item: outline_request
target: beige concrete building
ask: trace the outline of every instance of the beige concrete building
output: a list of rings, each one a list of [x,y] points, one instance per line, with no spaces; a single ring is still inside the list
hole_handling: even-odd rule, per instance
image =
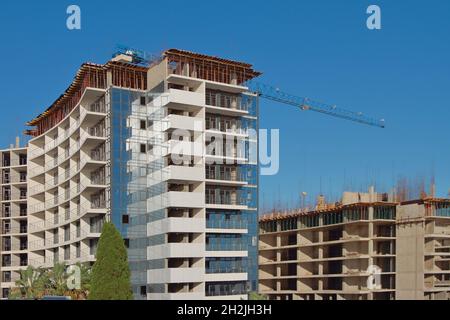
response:
[[[0,298],[7,297],[16,280],[20,279],[20,270],[26,268],[28,259],[27,206],[27,148],[21,148],[18,139],[15,144],[8,149],[0,150],[0,168],[1,174],[0,179],[0,186],[1,190],[0,199],[1,203],[0,220],[1,225],[0,232],[0,288],[1,286]]]
[[[282,214],[265,215],[260,219],[259,244],[259,291],[273,299],[327,300],[332,299],[344,300],[351,299],[365,300],[374,299],[450,299],[450,199],[427,199],[398,203],[386,194],[376,194],[372,188],[367,194],[345,192],[342,201],[337,204],[327,205],[321,200],[315,210],[306,212],[298,211]]]

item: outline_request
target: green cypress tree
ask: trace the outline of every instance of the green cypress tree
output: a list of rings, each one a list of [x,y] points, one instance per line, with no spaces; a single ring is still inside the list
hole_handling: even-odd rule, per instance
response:
[[[130,272],[128,263],[127,252],[122,237],[112,222],[106,222],[103,227],[101,236],[99,240],[96,257],[96,261],[93,267],[92,271],[90,292],[88,298],[91,300],[132,300],[132,294],[130,280]]]

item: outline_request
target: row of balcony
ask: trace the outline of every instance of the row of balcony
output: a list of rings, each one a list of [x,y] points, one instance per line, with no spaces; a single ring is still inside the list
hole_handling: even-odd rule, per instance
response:
[[[15,160],[5,159],[2,162],[2,167],[8,167],[19,166],[23,166],[27,165],[27,157],[28,156],[24,155]]]
[[[70,189],[66,189],[63,195],[55,195],[51,198],[43,202],[33,205],[29,206],[28,213],[35,213],[41,211],[47,210],[58,206],[64,203],[77,196],[87,188],[90,186],[88,178],[87,181],[83,181],[76,186]],[[106,204],[105,200],[98,200],[96,197],[92,196],[91,203],[92,208],[96,208],[100,209],[104,208]],[[99,188],[105,188],[107,185],[95,185]]]
[[[14,227],[8,226],[2,226],[1,231],[2,231],[2,235],[15,234],[26,234],[28,230],[27,226]]]
[[[23,251],[28,249],[28,246],[26,242],[24,243],[22,243],[15,245],[12,246],[11,244],[3,243],[2,248],[2,252],[15,251]]]
[[[39,148],[30,153],[30,158],[36,158],[50,151],[58,146],[75,133],[79,128],[80,130],[80,125],[84,120],[88,112],[95,112],[86,109],[82,109],[80,116],[70,127],[65,130],[63,134],[59,136],[54,140],[50,142],[45,144],[44,148]],[[87,128],[85,132],[80,134],[82,136],[88,134],[92,136],[100,137],[105,135],[104,126],[102,130],[96,126],[91,128]],[[99,110],[103,111],[105,109],[99,108],[94,108],[94,110]],[[83,143],[79,144],[83,146]]]
[[[27,216],[27,209],[26,207],[22,208],[19,209],[19,215],[12,215],[11,212],[10,207],[4,207],[3,212],[2,212],[0,217],[3,218],[14,218],[23,217]]]
[[[42,193],[48,190],[66,182],[70,179],[79,174],[81,169],[89,162],[98,161],[106,161],[106,157],[105,157],[104,153],[97,150],[92,150],[90,158],[85,158],[84,157],[82,161],[78,161],[75,165],[70,168],[68,168],[61,174],[57,176],[53,176],[53,179],[50,179],[50,182],[46,182],[44,186],[40,185],[37,185],[33,187],[29,188],[29,192],[30,196],[36,195],[37,194]]]
[[[4,258],[2,262],[2,267],[13,267],[11,259],[8,259],[9,256],[4,256]],[[19,260],[19,266],[27,266],[28,264],[28,259],[27,259],[24,258]],[[7,282],[6,280],[5,282]]]
[[[67,139],[78,129],[79,129],[80,125],[84,120],[88,113],[89,112],[106,114],[106,108],[104,102],[102,103],[96,103],[92,104],[87,108],[80,108],[80,116],[73,122],[71,126],[65,129],[63,134],[59,136],[54,140],[48,143],[42,148],[37,149],[30,153],[30,157],[36,158],[43,154],[48,152],[54,148],[59,145]]]
[[[88,232],[79,228],[74,232],[70,231],[66,232],[65,230],[62,234],[56,233],[51,237],[44,239],[35,240],[28,243],[29,250],[34,251],[44,250],[50,248],[57,246],[61,246],[74,243],[87,238],[98,238],[101,231],[102,225],[101,224],[97,225],[91,225]]]
[[[30,170],[29,175],[33,177],[38,175],[44,172],[52,169],[63,163],[79,151],[84,144],[87,139],[92,138],[105,138],[104,130],[102,130],[102,133],[97,132],[95,133],[99,135],[91,135],[90,132],[85,132],[81,135],[81,139],[74,145],[68,149],[65,150],[64,154],[54,158],[46,163],[45,166],[41,166]],[[96,129],[91,128],[92,131]]]
[[[21,172],[17,175],[19,176],[14,178],[16,179],[11,179],[11,177],[9,172],[4,172],[3,177],[2,175],[1,183],[4,184],[24,183],[27,182],[27,173],[25,172]]]

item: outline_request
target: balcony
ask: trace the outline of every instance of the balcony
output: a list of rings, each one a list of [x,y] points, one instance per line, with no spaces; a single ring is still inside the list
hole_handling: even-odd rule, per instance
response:
[[[106,113],[106,107],[104,98],[103,98],[91,104],[87,109],[89,112],[102,113]]]
[[[248,244],[242,241],[238,241],[234,242],[210,242],[206,244],[206,251],[246,251],[248,247]]]
[[[204,299],[204,293],[202,292],[179,292],[177,293],[149,293],[147,294],[147,298],[151,300],[200,300]]]
[[[248,228],[248,224],[246,220],[224,220],[226,219],[220,220],[212,219],[208,219],[206,225],[208,229],[241,229],[245,230]]]
[[[175,258],[188,258],[203,257],[205,252],[204,247],[204,243],[169,243],[161,245],[149,246],[147,249],[147,258],[150,260],[154,259]]]
[[[147,226],[147,235],[152,236],[157,234],[172,233],[201,233],[205,231],[205,218],[167,218],[149,223]]]
[[[191,117],[178,115],[174,114],[171,114],[162,120],[162,122],[164,125],[164,131],[171,129],[179,129],[193,131],[203,131],[203,120],[200,118]]]
[[[239,172],[237,167],[233,170],[226,170],[222,167],[207,166],[206,167],[206,178],[210,184],[225,185],[223,186],[230,185],[244,185],[248,184],[248,183]]]
[[[245,282],[241,282],[237,283],[218,283],[217,285],[213,284],[208,284],[205,289],[206,291],[206,296],[227,296],[244,295],[248,293]]]
[[[170,268],[166,269],[147,270],[147,279],[155,281],[157,280],[160,283],[182,283],[203,282],[203,268]]]
[[[191,192],[185,192],[171,191],[167,193],[167,207],[186,208],[203,208],[204,202],[203,193]]]
[[[171,88],[170,90],[169,88],[169,103],[184,106],[190,106],[188,107],[197,106],[201,106],[204,104],[203,95],[200,93],[189,91]]]
[[[248,112],[251,107],[251,103],[248,102],[252,100],[244,99],[240,96],[212,90],[206,90],[206,105],[216,107]]]
[[[206,204],[208,208],[230,208],[238,210],[244,210],[247,208],[246,204],[245,199],[238,196],[233,195],[229,194],[217,194],[214,192],[207,192],[212,189],[206,189]]]
[[[203,181],[204,179],[204,171],[202,167],[195,167],[171,165],[167,167],[167,173],[168,171],[167,179],[165,180],[187,181]]]
[[[89,128],[88,129],[88,133],[90,136],[97,137],[105,137],[106,135],[106,131],[104,126],[102,124],[101,126],[97,126]]]
[[[203,155],[204,147],[203,143],[197,142],[186,141],[172,140],[167,141],[168,145],[167,153],[161,155],[164,156],[171,154],[193,156],[202,157]]]

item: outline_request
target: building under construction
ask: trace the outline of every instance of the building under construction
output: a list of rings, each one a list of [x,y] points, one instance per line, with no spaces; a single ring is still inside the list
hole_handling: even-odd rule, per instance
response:
[[[299,210],[287,213],[273,213],[261,217],[259,233],[259,292],[273,299],[326,300],[339,300],[450,299],[450,199],[438,199],[434,197],[425,197],[417,200],[401,201],[396,197],[386,194],[377,194],[372,187],[368,193],[358,193],[344,192],[341,203],[327,204],[321,196],[314,210]]]
[[[122,48],[105,64],[83,63],[67,90],[53,104],[26,124],[31,127],[25,132],[31,137],[26,147],[0,150],[2,178],[0,248],[1,265],[0,270],[0,299],[8,297],[20,276],[19,271],[29,266],[48,269],[59,263],[92,265],[96,260],[97,248],[104,221],[112,221],[124,238],[131,274],[131,285],[135,299],[246,299],[248,291],[255,291],[258,285],[257,246],[258,188],[257,163],[249,157],[251,146],[257,142],[258,116],[258,95],[245,86],[245,82],[260,75],[250,64],[176,49],[166,50],[158,57],[146,57],[145,53]]]

